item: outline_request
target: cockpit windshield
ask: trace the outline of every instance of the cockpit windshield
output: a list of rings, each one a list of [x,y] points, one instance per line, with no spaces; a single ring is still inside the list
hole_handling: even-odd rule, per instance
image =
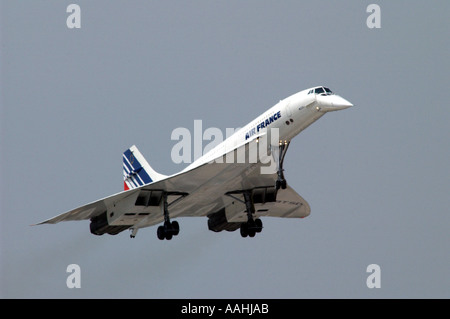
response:
[[[315,94],[320,94],[325,92],[323,88],[321,87],[315,89]]]
[[[329,88],[325,87],[318,87],[313,89],[312,89],[307,93],[310,94],[317,94],[325,96],[328,95],[332,95],[334,94]]]

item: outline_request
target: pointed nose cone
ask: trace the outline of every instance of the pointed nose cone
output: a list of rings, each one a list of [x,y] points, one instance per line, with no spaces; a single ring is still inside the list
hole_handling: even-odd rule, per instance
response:
[[[353,104],[348,101],[340,96],[335,95],[333,96],[332,97],[331,106],[336,110],[340,110],[348,108],[353,106]]]
[[[317,96],[316,100],[318,104],[317,108],[319,111],[326,112],[336,111],[345,109],[353,106],[354,105],[345,99],[337,95],[329,95],[327,96]]]

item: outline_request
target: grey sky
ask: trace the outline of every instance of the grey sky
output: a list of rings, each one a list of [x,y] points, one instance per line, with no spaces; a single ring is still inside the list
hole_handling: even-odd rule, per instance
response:
[[[356,298],[450,298],[450,241],[449,106],[449,1],[84,1],[1,1],[0,13],[1,131],[1,213],[0,296],[6,298]],[[91,236],[88,221],[29,227],[35,223],[122,190],[122,152],[135,143],[154,169],[168,175],[186,167],[171,162],[171,132],[178,127],[193,128],[195,118],[203,120],[203,127],[239,128],[286,96],[316,85],[325,85],[356,105],[351,109],[328,114],[292,140],[284,166],[287,182],[309,202],[312,214],[303,220],[264,219],[264,231],[253,239],[242,239],[238,232],[210,233],[206,218],[180,219],[181,233],[171,241],[158,241],[155,227],[142,229],[132,241],[125,232],[115,236]],[[81,29],[66,28],[66,7],[72,2],[81,6]],[[66,267],[74,263],[81,266],[81,289],[66,288]],[[366,288],[366,267],[374,263],[381,266],[381,289]],[[368,29],[366,7],[373,2],[381,7],[381,29]]]

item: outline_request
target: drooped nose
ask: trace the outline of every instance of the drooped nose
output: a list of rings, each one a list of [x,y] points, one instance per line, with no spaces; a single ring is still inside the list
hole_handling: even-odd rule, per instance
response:
[[[322,96],[320,95],[316,97],[316,100],[318,104],[317,108],[319,111],[328,112],[340,110],[342,110],[353,106],[354,105],[345,99],[337,95],[330,95]]]
[[[331,106],[334,108],[339,110],[348,108],[353,106],[354,105],[345,99],[337,95],[333,95],[335,96],[331,96]]]

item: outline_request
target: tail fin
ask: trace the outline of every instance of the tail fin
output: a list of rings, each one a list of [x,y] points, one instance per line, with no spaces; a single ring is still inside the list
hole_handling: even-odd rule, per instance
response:
[[[142,186],[146,184],[158,181],[165,178],[166,176],[158,173],[152,169],[148,163],[135,145],[133,145],[123,153],[123,170],[124,186],[124,190],[127,190]]]

